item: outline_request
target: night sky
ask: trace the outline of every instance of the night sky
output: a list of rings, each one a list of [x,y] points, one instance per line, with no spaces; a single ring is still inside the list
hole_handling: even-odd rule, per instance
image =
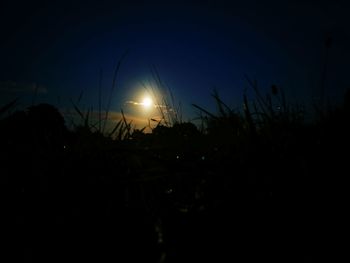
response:
[[[329,35],[332,39],[332,45],[329,51],[326,95],[336,102],[350,85],[348,75],[350,57],[349,4],[345,1],[297,1],[247,0],[241,1],[59,1],[34,2],[3,1],[0,5],[0,27],[1,31],[0,52],[0,83],[1,105],[19,96],[21,106],[31,104],[36,89],[36,102],[48,102],[64,110],[72,107],[70,100],[77,101],[79,94],[84,93],[80,103],[82,108],[90,106],[97,108],[100,73],[102,69],[103,102],[106,107],[112,83],[113,69],[122,56],[127,52],[122,62],[111,102],[112,111],[119,111],[122,107],[131,117],[143,118],[129,101],[139,101],[143,89],[142,85],[152,81],[152,67],[156,68],[162,80],[173,92],[176,100],[182,104],[184,120],[189,120],[196,116],[196,111],[190,104],[195,103],[215,112],[214,101],[210,95],[215,87],[225,102],[233,108],[242,106],[242,93],[247,85],[244,75],[257,80],[262,91],[267,91],[272,83],[284,89],[289,99],[307,103],[319,96],[325,57],[325,40]]]

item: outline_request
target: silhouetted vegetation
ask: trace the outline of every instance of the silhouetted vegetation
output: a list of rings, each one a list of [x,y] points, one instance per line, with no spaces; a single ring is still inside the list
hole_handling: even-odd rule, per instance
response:
[[[349,148],[350,106],[348,92],[343,104],[332,110],[320,112],[318,118],[310,122],[305,121],[303,107],[288,104],[280,87],[272,86],[270,95],[262,96],[255,81],[248,80],[256,95],[254,102],[249,102],[247,96],[243,97],[244,108],[242,112],[234,111],[222,101],[217,92],[212,93],[219,110],[214,114],[198,105],[193,106],[199,110],[202,124],[200,128],[189,122],[177,122],[172,125],[159,124],[149,133],[133,129],[124,116],[112,131],[103,133],[99,123],[97,130],[88,123],[89,115],[83,113],[75,106],[83,121],[72,129],[66,127],[64,118],[56,108],[47,104],[34,105],[24,111],[10,112],[16,100],[0,108],[1,174],[8,209],[5,215],[11,222],[16,221],[15,228],[20,234],[12,234],[13,238],[20,240],[25,248],[29,248],[34,263],[40,260],[47,262],[78,261],[109,262],[111,258],[125,262],[218,262],[235,259],[239,262],[252,262],[266,260],[302,262],[303,256],[313,254],[322,240],[323,212],[336,209],[343,203],[334,197],[334,187],[343,181],[347,172],[347,152]]]

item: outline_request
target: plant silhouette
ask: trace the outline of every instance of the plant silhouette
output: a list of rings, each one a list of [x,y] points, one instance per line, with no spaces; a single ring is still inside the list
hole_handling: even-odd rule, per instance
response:
[[[105,134],[84,122],[69,129],[65,125],[65,120],[60,111],[50,104],[33,105],[22,111],[9,112],[15,101],[2,107],[0,124],[1,142],[2,178],[7,193],[12,196],[8,203],[8,216],[14,216],[17,227],[32,236],[40,236],[42,241],[32,243],[22,235],[24,242],[24,251],[30,251],[37,260],[59,261],[70,254],[78,260],[91,259],[102,261],[123,256],[130,262],[141,260],[152,262],[190,262],[207,259],[218,261],[228,258],[237,259],[242,257],[249,261],[259,259],[278,260],[276,248],[284,255],[291,254],[291,260],[315,254],[319,236],[317,229],[322,222],[319,218],[323,211],[330,208],[329,201],[322,189],[344,179],[340,171],[346,171],[346,155],[342,154],[349,146],[349,93],[345,93],[344,104],[321,114],[311,122],[305,121],[303,108],[289,104],[280,88],[273,84],[270,93],[262,97],[255,81],[250,81],[251,87],[255,92],[256,98],[249,103],[247,96],[243,97],[244,107],[242,112],[236,111],[227,106],[214,90],[213,97],[218,107],[218,113],[212,113],[198,105],[193,105],[200,112],[201,128],[190,122],[176,122],[171,125],[158,124],[150,133],[133,129],[124,116],[111,134]],[[295,245],[290,241],[301,236],[305,237]],[[309,243],[315,244],[310,252]]]

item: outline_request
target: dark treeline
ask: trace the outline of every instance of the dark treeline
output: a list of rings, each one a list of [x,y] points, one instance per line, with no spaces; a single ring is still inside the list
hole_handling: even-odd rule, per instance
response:
[[[350,106],[349,97],[345,96],[344,104],[326,111],[316,107],[317,116],[312,122],[305,122],[303,109],[287,104],[280,90],[273,86],[271,92],[266,98],[259,95],[254,103],[249,103],[245,96],[243,113],[233,111],[214,93],[219,112],[213,114],[195,104],[201,115],[201,128],[187,122],[164,125],[160,122],[150,133],[131,129],[127,122],[116,127],[113,133],[103,134],[85,123],[78,124],[72,129],[67,129],[64,118],[54,106],[46,104],[34,105],[23,111],[9,113],[10,104],[0,109],[1,181],[6,203],[5,216],[10,227],[9,242],[12,256],[19,262],[44,262],[83,261],[106,262],[116,261],[127,262],[220,262],[228,260],[239,262],[273,261],[278,262],[311,262],[316,257],[324,255],[330,229],[336,226],[337,221],[326,216],[341,217],[344,203],[342,186],[348,173]]]

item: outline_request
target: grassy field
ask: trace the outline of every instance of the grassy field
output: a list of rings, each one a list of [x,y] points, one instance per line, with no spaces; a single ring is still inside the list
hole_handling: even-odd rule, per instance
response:
[[[270,94],[260,94],[255,82],[249,81],[256,96],[253,103],[243,96],[243,112],[234,111],[213,91],[213,98],[217,103],[218,112],[212,113],[199,105],[193,105],[200,113],[200,128],[188,121],[159,122],[150,133],[133,129],[130,121],[123,118],[110,130],[104,130],[102,123],[92,124],[88,112],[83,112],[74,104],[75,110],[82,120],[69,130],[62,115],[54,106],[46,104],[33,105],[22,111],[13,111],[16,100],[0,108],[1,173],[2,189],[5,194],[6,211],[3,215],[7,220],[11,232],[8,237],[12,257],[19,262],[61,262],[65,261],[124,262],[220,262],[228,260],[239,262],[273,261],[278,262],[312,262],[318,257],[326,256],[327,235],[332,232],[343,210],[345,191],[341,190],[348,170],[350,100],[348,94],[344,98],[344,103],[333,109],[315,107],[316,117],[311,121],[305,121],[305,113],[302,107],[289,104],[280,88],[272,85]],[[333,219],[328,220],[326,215],[332,215]]]

